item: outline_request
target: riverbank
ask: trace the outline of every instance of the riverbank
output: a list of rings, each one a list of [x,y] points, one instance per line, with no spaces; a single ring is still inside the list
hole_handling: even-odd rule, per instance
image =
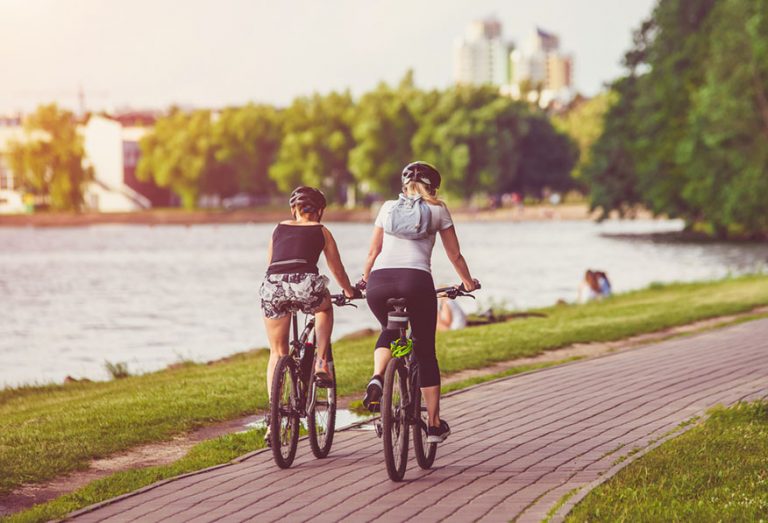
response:
[[[0,226],[13,227],[76,227],[111,224],[138,225],[184,225],[217,224],[272,223],[287,219],[287,209],[264,208],[262,209],[215,210],[152,209],[144,211],[117,213],[48,213],[0,215]],[[596,213],[590,213],[587,204],[564,204],[556,206],[542,205],[529,206],[518,209],[474,210],[463,208],[456,208],[452,214],[459,221],[473,220],[490,221],[536,221],[559,220],[590,220],[596,217]],[[325,211],[324,222],[343,222],[366,223],[373,221],[374,215],[372,209],[342,209],[330,208]]]
[[[24,484],[39,483],[89,466],[90,460],[110,456],[135,446],[165,440],[210,424],[244,416],[265,409],[267,402],[263,382],[266,355],[257,351],[209,364],[188,364],[174,369],[108,382],[76,383],[44,387],[27,387],[0,391],[0,470],[5,471],[0,481],[0,493],[7,495]],[[583,306],[563,306],[537,310],[545,317],[535,317],[440,335],[438,339],[441,368],[447,375],[466,369],[475,369],[522,357],[530,357],[565,346],[596,341],[607,342],[646,332],[653,332],[703,319],[746,311],[768,304],[768,276],[751,276],[711,283],[672,285],[624,294],[607,301]],[[345,396],[360,394],[369,376],[371,338],[342,341],[335,345],[339,375],[339,394]],[[106,493],[113,496],[126,486],[118,480]],[[105,489],[100,488],[84,501],[93,502],[93,496],[104,495]]]

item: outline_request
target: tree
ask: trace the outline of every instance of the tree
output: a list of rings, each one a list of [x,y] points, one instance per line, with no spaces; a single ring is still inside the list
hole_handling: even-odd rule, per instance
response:
[[[88,184],[93,178],[92,168],[84,166],[85,153],[81,136],[77,132],[75,117],[71,112],[59,108],[54,104],[40,106],[25,122],[25,139],[21,142],[11,142],[9,151],[11,169],[20,177],[20,187],[26,192],[44,197],[49,203],[51,209],[59,211],[80,211],[84,204],[84,193]]]
[[[576,145],[567,135],[556,130],[548,118],[541,114],[534,113],[527,118],[527,130],[520,144],[521,153],[517,175],[512,183],[505,187],[506,190],[513,190],[526,194],[540,196],[545,188],[563,192],[573,188],[575,184],[571,174],[578,158],[578,150]]]
[[[636,139],[636,128],[633,122],[637,89],[637,80],[633,75],[614,82],[611,89],[616,100],[611,106],[605,116],[602,135],[591,145],[589,160],[584,166],[581,179],[590,187],[591,210],[601,209],[601,219],[607,218],[611,211],[617,211],[621,217],[633,214],[635,209],[642,201],[639,193],[632,145]]]
[[[573,171],[572,176],[577,181],[581,179],[584,168],[591,162],[591,147],[603,133],[605,116],[611,106],[615,104],[617,100],[616,90],[607,90],[590,99],[581,99],[570,109],[552,119],[553,123],[557,129],[566,133],[577,144],[579,152],[579,159]]]
[[[298,98],[283,112],[284,134],[275,162],[269,170],[269,174],[282,192],[289,192],[298,185],[309,185],[323,189],[330,202],[344,201],[346,188],[353,180],[348,167],[349,153],[354,146],[354,141],[351,128],[354,106],[350,92],[338,93],[334,92],[324,96],[316,94],[308,98]]]
[[[678,150],[679,163],[684,169],[686,180],[682,196],[699,212],[696,218],[709,224],[716,235],[724,238],[732,229],[752,235],[768,232],[768,0],[757,0],[746,3],[736,0],[724,0],[717,3],[712,12],[711,43],[704,80],[693,94],[687,125],[687,136]]]
[[[411,142],[418,128],[418,123],[410,107],[415,103],[414,98],[424,95],[413,86],[412,76],[408,74],[403,80],[396,90],[382,83],[374,90],[364,95],[357,105],[353,121],[353,135],[356,145],[350,152],[349,159],[350,170],[358,182],[368,184],[373,191],[387,194],[399,192],[400,186],[399,174],[404,166],[414,158]]]
[[[191,209],[197,205],[199,195],[204,192],[231,191],[234,186],[232,179],[219,179],[217,185],[212,167],[214,152],[212,141],[212,118],[210,110],[203,110],[187,113],[173,109],[169,115],[158,120],[153,131],[142,138],[140,144],[142,155],[137,168],[137,178],[144,181],[153,180],[159,187],[169,187],[181,200],[184,208]]]
[[[416,156],[437,165],[443,175],[445,191],[466,200],[478,192],[495,192],[501,184],[507,183],[516,176],[521,155],[520,142],[526,130],[525,118],[528,108],[523,104],[500,96],[494,88],[459,86],[441,93],[433,109],[426,113],[413,140],[413,148]]]
[[[685,218],[699,215],[699,211],[682,195],[686,182],[685,167],[679,161],[678,152],[688,130],[688,116],[691,109],[693,92],[703,79],[708,57],[710,38],[709,32],[712,20],[709,16],[715,0],[661,0],[654,11],[651,23],[640,28],[646,32],[637,36],[642,52],[637,51],[627,59],[643,60],[630,66],[645,73],[639,75],[633,117],[637,132],[633,145],[638,185],[644,204],[655,213]]]
[[[273,106],[249,104],[243,107],[224,110],[213,126],[212,144],[214,164],[210,170],[208,189],[223,196],[229,196],[239,191],[257,195],[269,195],[275,192],[275,184],[269,177],[269,169],[277,154],[282,136],[282,123],[278,112]]]

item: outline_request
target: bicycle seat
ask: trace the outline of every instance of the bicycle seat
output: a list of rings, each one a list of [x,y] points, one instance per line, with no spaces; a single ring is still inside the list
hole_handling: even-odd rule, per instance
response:
[[[387,305],[391,307],[405,307],[406,305],[406,299],[404,298],[391,298],[387,300]]]

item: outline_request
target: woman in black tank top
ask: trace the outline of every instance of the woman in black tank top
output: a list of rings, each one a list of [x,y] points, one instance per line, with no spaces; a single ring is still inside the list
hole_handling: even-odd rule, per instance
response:
[[[346,296],[353,297],[355,293],[341,261],[336,243],[330,231],[320,223],[325,205],[325,198],[319,190],[307,187],[298,187],[291,196],[290,202],[293,219],[282,222],[275,228],[268,249],[268,271],[260,290],[260,295],[266,329],[270,345],[270,357],[267,369],[267,391],[270,392],[274,368],[280,356],[288,354],[289,333],[291,312],[298,311],[315,314],[315,331],[317,338],[317,359],[316,374],[322,377],[330,378],[326,356],[330,341],[333,324],[333,310],[327,289],[328,277],[318,274],[317,263],[321,252],[325,254],[327,265]]]

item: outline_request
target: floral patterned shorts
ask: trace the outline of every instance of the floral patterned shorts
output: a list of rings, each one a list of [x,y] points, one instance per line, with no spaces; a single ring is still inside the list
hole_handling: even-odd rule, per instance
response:
[[[330,280],[325,276],[311,273],[287,273],[267,275],[260,288],[259,293],[261,300],[261,306],[265,317],[271,319],[277,319],[292,313],[301,311],[306,314],[314,312],[328,294],[327,286]]]

